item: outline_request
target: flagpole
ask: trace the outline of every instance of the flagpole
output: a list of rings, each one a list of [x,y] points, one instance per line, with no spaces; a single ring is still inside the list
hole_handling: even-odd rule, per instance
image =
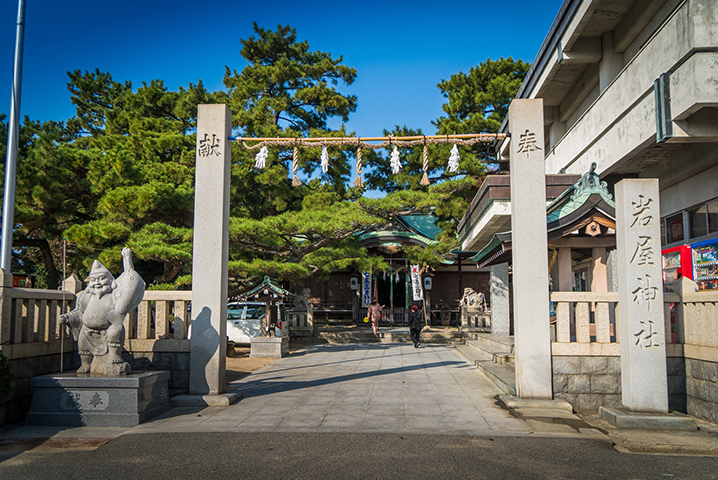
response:
[[[61,288],[62,288],[62,314],[66,314],[65,286],[66,288],[65,282],[67,278],[66,273],[66,240],[63,236],[63,280]],[[60,372],[62,373],[64,369],[64,343],[65,325],[60,323],[60,350],[61,348],[60,357]]]
[[[3,205],[2,236],[2,249],[0,257],[0,267],[6,271],[11,273],[12,242],[14,223],[14,212],[16,192],[17,157],[19,138],[19,120],[24,42],[25,4],[25,0],[19,0],[18,7],[14,70],[7,152],[5,178],[5,185]]]

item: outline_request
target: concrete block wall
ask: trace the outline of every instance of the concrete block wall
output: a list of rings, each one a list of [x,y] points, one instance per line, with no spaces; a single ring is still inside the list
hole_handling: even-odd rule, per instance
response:
[[[553,356],[553,380],[554,398],[564,400],[570,403],[577,412],[597,411],[600,406],[621,407],[621,390],[620,357],[576,356]]]
[[[553,355],[553,378],[554,398],[570,402],[576,412],[596,412],[600,406],[621,408],[622,404],[621,385],[621,365],[619,356],[559,356]],[[686,363],[682,357],[667,357],[667,365],[669,400],[669,409],[705,418],[709,417],[690,412],[690,402],[687,410],[686,398],[687,384]],[[708,382],[702,378],[694,381],[695,392],[709,392]],[[702,377],[712,372],[715,377],[717,371],[699,366]],[[707,402],[695,396],[692,404],[697,405]],[[718,404],[713,402],[713,415]],[[712,395],[718,395],[718,391],[714,389]],[[702,405],[703,410],[709,407]],[[713,386],[717,386],[714,379]]]
[[[13,377],[10,396],[0,404],[0,426],[8,425],[22,421],[29,410],[31,405],[32,389],[30,383],[32,377],[60,372],[60,353],[23,358],[9,359],[10,371]],[[80,367],[80,360],[76,352],[66,352],[63,356],[63,371],[73,371]]]
[[[669,410],[687,413],[686,396],[686,363],[684,357],[667,357],[667,374],[669,398]]]
[[[714,422],[718,422],[718,363],[710,361],[685,358],[686,384],[686,391],[687,413],[696,417],[702,418]]]

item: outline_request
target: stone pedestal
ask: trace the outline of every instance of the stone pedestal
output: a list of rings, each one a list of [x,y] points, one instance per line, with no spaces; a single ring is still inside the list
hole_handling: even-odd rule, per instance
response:
[[[255,337],[251,339],[250,358],[282,358],[288,354],[288,350],[289,338],[285,336],[283,337]]]
[[[120,377],[104,377],[92,375],[78,375],[74,373],[65,373],[41,376],[32,378],[31,383],[33,390],[31,409],[26,418],[27,425],[55,426],[133,427],[171,408],[168,389],[170,373],[166,371],[140,372]]]
[[[600,406],[599,411],[600,417],[604,420],[619,428],[628,429],[678,430],[683,431],[697,431],[697,425],[695,418],[676,412],[662,414],[656,413],[641,413],[627,412],[616,408]]]
[[[490,287],[491,333],[494,335],[507,336],[510,334],[510,316],[509,293],[509,284],[508,263],[502,263],[502,264],[491,266],[491,272],[490,276],[491,282]]]

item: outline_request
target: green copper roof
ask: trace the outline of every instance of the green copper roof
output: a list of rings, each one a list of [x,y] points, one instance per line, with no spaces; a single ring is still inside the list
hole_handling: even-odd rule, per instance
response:
[[[403,215],[397,218],[422,235],[431,239],[436,241],[436,237],[441,233],[441,229],[436,224],[437,219],[434,215],[416,214],[412,214],[408,215]]]
[[[547,208],[547,223],[553,222],[567,216],[575,211],[579,208],[588,200],[591,195],[596,194],[600,195],[607,204],[614,208],[616,207],[612,197],[608,191],[606,182],[601,182],[597,173],[595,173],[596,163],[594,162],[588,172],[582,176],[582,178],[553,201]]]
[[[292,293],[284,289],[280,286],[268,276],[265,276],[261,283],[251,290],[241,295],[243,297],[249,297],[258,293],[265,289],[269,290],[273,293],[285,296],[295,296]]]
[[[503,232],[494,234],[491,241],[484,247],[475,255],[470,259],[476,263],[481,263],[485,259],[489,257],[492,253],[497,252],[502,253],[505,249],[498,250],[497,251],[498,247],[502,246],[508,237],[510,240],[510,232]]]
[[[589,199],[594,194],[598,195],[611,207],[615,209],[615,204],[611,195],[608,191],[606,182],[600,182],[599,175],[595,173],[596,163],[594,162],[588,172],[547,206],[547,225],[566,217],[580,209]],[[479,251],[471,260],[478,264],[485,264],[493,261],[510,249],[511,237],[511,232],[496,233],[490,242]]]
[[[363,233],[359,236],[359,240],[363,242],[370,239],[376,239],[384,237],[401,238],[412,240],[426,244],[432,244],[439,243],[431,238],[411,232],[405,231],[390,231],[387,230],[383,231],[375,231]],[[391,241],[388,238],[387,241]]]

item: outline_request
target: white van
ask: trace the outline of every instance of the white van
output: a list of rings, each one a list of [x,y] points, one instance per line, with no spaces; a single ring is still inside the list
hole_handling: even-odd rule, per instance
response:
[[[250,344],[251,338],[260,336],[260,323],[266,316],[266,304],[261,302],[230,302],[227,307],[227,337],[236,344]]]

